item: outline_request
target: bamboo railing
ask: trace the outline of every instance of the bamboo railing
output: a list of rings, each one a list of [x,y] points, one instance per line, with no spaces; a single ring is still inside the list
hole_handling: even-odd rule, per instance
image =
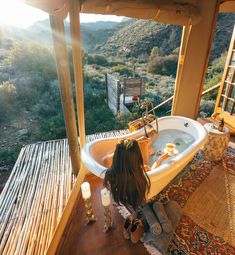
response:
[[[72,172],[71,160],[69,155],[68,140],[64,139],[28,145],[22,148],[11,174],[0,196],[0,255],[19,255],[23,254],[34,255],[45,254],[61,217],[70,195],[76,179],[75,175]],[[127,130],[115,131],[91,135],[86,138],[89,141],[104,137],[119,136],[127,133]]]
[[[163,106],[173,101],[174,96],[172,96],[170,97],[164,101],[159,104],[149,111],[149,113],[153,111],[154,110],[158,109]],[[202,92],[202,96],[203,96],[211,92],[217,90],[215,89],[219,89],[220,85],[220,83],[219,83],[215,85]]]

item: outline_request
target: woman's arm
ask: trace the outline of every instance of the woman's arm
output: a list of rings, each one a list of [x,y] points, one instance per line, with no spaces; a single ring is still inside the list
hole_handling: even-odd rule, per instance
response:
[[[113,157],[114,153],[110,153],[112,154],[109,154],[103,157],[102,160],[105,167],[110,168],[112,165]]]
[[[154,169],[160,166],[163,161],[172,156],[167,153],[165,153],[161,155],[155,162],[151,167],[151,169]]]
[[[145,164],[144,167],[144,169],[146,172],[156,168],[160,166],[163,161],[170,157],[171,157],[168,153],[164,153],[164,154],[160,156],[161,157],[157,159],[151,167],[150,166]]]

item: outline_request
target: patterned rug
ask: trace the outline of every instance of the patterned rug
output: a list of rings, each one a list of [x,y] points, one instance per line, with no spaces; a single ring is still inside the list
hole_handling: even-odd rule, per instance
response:
[[[175,200],[183,208],[189,198],[210,174],[213,170],[215,166],[221,165],[232,174],[235,174],[235,148],[229,147],[222,161],[216,162],[211,162],[203,160],[199,152],[195,157],[191,163],[187,165],[183,171],[160,193],[153,199],[162,201]],[[179,255],[200,255],[204,254],[208,255],[212,255],[216,254],[221,255],[235,255],[235,247],[233,247],[224,241],[221,237],[213,235],[195,223],[192,219],[185,215],[181,219],[181,220],[170,243],[168,250],[168,254]]]
[[[219,167],[223,167],[223,171],[226,171],[230,174],[235,175],[235,143],[230,143],[226,153],[221,161],[217,162],[204,161],[200,153],[196,154],[194,158],[173,181],[166,186],[157,196],[151,199],[153,201],[157,200],[160,201],[165,202],[169,200],[174,200],[184,209],[185,206],[190,197],[212,172],[215,169]],[[211,233],[201,226],[195,223],[191,218],[184,214],[181,219],[175,231],[174,236],[170,242],[167,253],[167,255],[235,255],[235,248],[228,243],[222,238]],[[118,209],[121,215],[125,218],[131,213],[123,206],[117,206]],[[144,243],[147,250],[151,255],[160,255],[160,253],[153,247]]]

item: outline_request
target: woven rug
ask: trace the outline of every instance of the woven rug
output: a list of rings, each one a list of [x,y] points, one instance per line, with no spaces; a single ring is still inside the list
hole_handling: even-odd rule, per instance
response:
[[[170,243],[167,254],[180,255],[215,255],[235,255],[234,237],[235,231],[235,200],[235,148],[234,144],[231,143],[222,161],[216,162],[204,161],[199,152],[195,157],[192,162],[186,166],[180,174],[152,200],[164,201],[175,200],[183,209],[184,214],[176,230],[173,238]],[[144,244],[148,252],[153,255],[159,253],[154,249]],[[223,187],[226,177],[229,181]],[[229,209],[224,210],[225,206],[230,205]],[[210,194],[207,198],[204,194]],[[222,180],[217,179],[222,176]],[[123,210],[123,216],[126,216]],[[210,201],[214,198],[213,202]],[[218,201],[221,203],[216,204]],[[208,206],[206,203],[208,200]]]

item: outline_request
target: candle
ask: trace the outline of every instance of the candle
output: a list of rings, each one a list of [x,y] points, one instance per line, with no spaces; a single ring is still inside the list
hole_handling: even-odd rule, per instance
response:
[[[106,207],[109,206],[110,206],[111,201],[110,196],[110,192],[106,189],[108,188],[105,188],[101,190],[101,197],[102,205]]]
[[[91,196],[90,184],[87,182],[83,182],[81,186],[82,192],[82,197],[85,199],[89,199]]]

